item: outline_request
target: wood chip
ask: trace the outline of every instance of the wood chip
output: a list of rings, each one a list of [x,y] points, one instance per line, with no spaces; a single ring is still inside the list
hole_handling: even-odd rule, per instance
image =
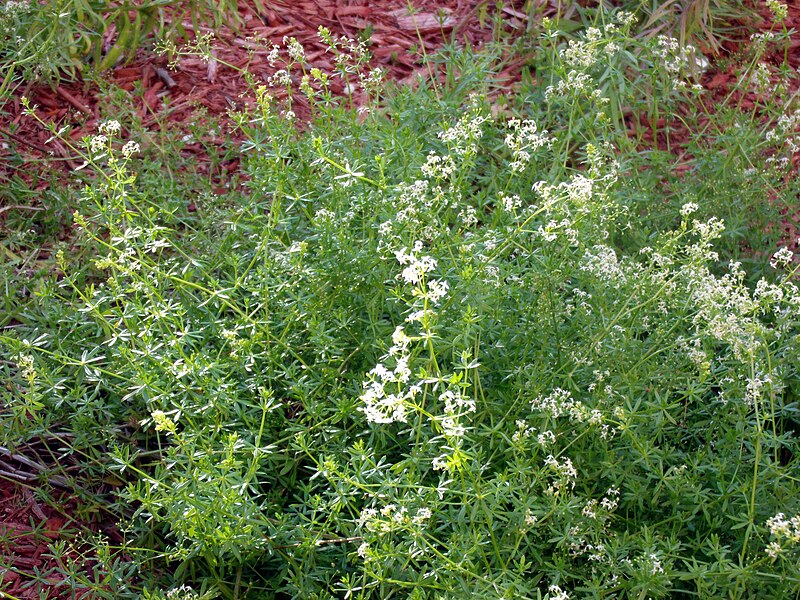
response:
[[[441,29],[450,29],[455,25],[455,21],[450,15],[450,11],[443,9],[438,13],[418,12],[411,15],[406,8],[401,10],[392,12],[398,27],[408,31],[438,31]]]
[[[61,86],[56,86],[56,91],[75,108],[83,113],[91,115],[91,110],[84,104]]]
[[[42,520],[42,521],[46,521],[48,517],[44,513],[41,507],[36,500],[31,490],[27,488],[23,490],[23,495],[26,501],[30,507],[35,516]]]
[[[522,20],[528,20],[528,15],[525,13],[514,9],[508,6],[502,6],[502,12]]]
[[[372,9],[367,6],[344,6],[336,8],[336,14],[338,17],[353,16],[368,17],[372,13]]]
[[[206,80],[210,83],[216,83],[218,67],[218,62],[216,58],[216,54],[213,50],[207,63],[206,76]]]
[[[159,78],[170,90],[177,85],[173,78],[170,75],[168,71],[162,68],[157,68],[156,73]]]

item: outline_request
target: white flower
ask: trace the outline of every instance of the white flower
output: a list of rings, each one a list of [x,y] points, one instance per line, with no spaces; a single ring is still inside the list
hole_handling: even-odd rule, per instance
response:
[[[358,521],[358,525],[361,526],[367,525],[373,520],[377,517],[377,511],[373,508],[363,508]]]
[[[449,284],[445,281],[433,280],[428,281],[428,289],[425,295],[431,302],[438,303],[446,294],[449,288]]]
[[[550,600],[569,600],[569,596],[567,592],[563,590],[557,585],[550,585],[548,588]]]
[[[122,153],[125,158],[130,158],[134,154],[138,154],[140,151],[140,146],[137,142],[133,141],[129,141],[122,147]]]
[[[767,555],[774,559],[782,552],[782,547],[778,542],[774,541],[768,544],[765,551]]]
[[[634,24],[638,21],[638,17],[634,13],[626,11],[618,11],[614,17],[616,21],[624,26],[630,26]]]
[[[357,551],[359,557],[363,558],[361,559],[366,559],[368,555],[369,548],[369,544],[367,542],[363,542],[359,547]]]
[[[422,309],[424,310],[415,311],[411,313],[407,316],[405,320],[410,323],[423,321],[425,318],[430,316],[434,314],[430,309]]]
[[[178,588],[174,588],[167,591],[165,595],[168,600],[197,600],[199,596],[190,586],[182,585]]]
[[[111,135],[117,134],[121,131],[121,127],[119,122],[115,120],[110,120],[104,122],[99,125],[98,129],[101,133],[105,133]]]
[[[770,264],[773,268],[777,268],[781,266],[786,266],[790,264],[792,260],[794,255],[792,251],[785,247],[782,247],[773,255]]]
[[[105,150],[108,143],[108,137],[105,135],[98,135],[91,138],[90,143],[90,150],[92,154],[95,154]]]
[[[321,209],[317,210],[315,214],[315,220],[320,221],[331,221],[335,218],[335,214],[331,211],[322,207]]]
[[[305,58],[304,49],[302,45],[296,38],[292,37],[290,38],[285,36],[283,39],[283,43],[287,48],[287,52],[290,58],[291,59],[296,62],[303,62]]]
[[[407,265],[398,278],[403,279],[406,283],[417,284],[421,282],[425,274],[433,270],[437,267],[437,261],[429,256],[422,256],[417,258],[413,252],[407,254],[405,248],[395,253],[398,261],[401,265]]]
[[[452,417],[448,416],[441,418],[440,422],[445,436],[451,438],[460,438],[464,436],[466,432],[466,428],[458,423],[458,421]]]
[[[405,350],[411,342],[411,338],[405,334],[403,326],[397,326],[392,336],[393,346],[388,353],[391,355],[395,354],[402,350]]]
[[[474,399],[464,397],[460,392],[456,391],[448,390],[439,395],[439,400],[445,404],[445,413],[453,415],[459,413],[459,409],[464,409],[463,412],[475,412],[476,406]]]
[[[699,208],[697,204],[693,202],[688,202],[683,205],[680,211],[680,214],[685,217],[697,211]]]
[[[537,435],[537,442],[540,446],[545,447],[552,445],[555,441],[556,438],[554,432],[548,430],[541,433]]]
[[[272,68],[280,57],[280,47],[277,45],[273,45],[269,52],[267,56],[267,61]]]
[[[566,486],[574,489],[577,472],[570,458],[565,457],[560,461],[551,454],[545,460],[545,465],[555,471],[560,481],[555,482],[550,489],[551,492],[559,492]]]
[[[434,470],[440,470],[449,471],[450,468],[447,459],[448,458],[445,454],[441,456],[435,457],[432,461],[432,466]]]
[[[582,262],[579,266],[580,270],[590,273],[600,280],[618,287],[627,282],[627,275],[618,260],[616,253],[612,248],[602,245],[595,245],[591,252],[587,249],[584,254]]]
[[[656,554],[650,554],[649,558],[651,562],[651,574],[654,575],[659,574],[663,574],[664,570],[661,562]]]
[[[268,82],[270,86],[275,87],[287,87],[291,86],[291,77],[288,71],[284,69],[280,69],[272,76],[268,78]]]
[[[787,520],[784,513],[779,513],[767,521],[767,526],[769,527],[771,534],[779,540],[787,540],[793,544],[800,542],[800,515],[797,515]]]
[[[394,377],[391,371],[386,368],[383,364],[379,363],[368,374],[376,376],[384,382],[389,382],[394,380]]]
[[[411,372],[408,366],[408,357],[406,356],[398,359],[394,372],[394,375],[397,381],[401,383],[406,383],[410,380]]]
[[[432,511],[427,507],[423,507],[418,509],[416,515],[412,519],[412,523],[419,525],[423,525],[429,520],[432,515]]]

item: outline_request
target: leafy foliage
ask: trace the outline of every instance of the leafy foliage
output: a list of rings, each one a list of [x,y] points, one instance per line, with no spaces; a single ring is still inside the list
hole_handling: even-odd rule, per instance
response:
[[[25,0],[7,0],[0,10],[0,62],[3,66],[4,77],[0,83],[0,100],[4,98],[24,80],[39,79],[53,81],[63,77],[74,78],[90,63],[95,72],[107,71],[119,61],[132,55],[151,35],[166,36],[182,29],[181,25],[168,25],[165,19],[167,9],[188,8],[192,21],[196,23],[200,17],[212,20],[216,28],[226,21],[235,26],[238,16],[235,3],[192,0],[186,3],[179,0],[156,0],[140,2],[112,2],[108,0],[59,0],[44,3]],[[103,41],[109,34],[111,38],[110,47],[104,48]]]
[[[82,151],[97,180],[85,190],[76,220],[96,258],[89,266],[58,255],[64,280],[38,289],[37,311],[4,336],[3,444],[16,447],[47,432],[70,433],[72,450],[92,458],[93,468],[126,480],[116,505],[130,526],[121,555],[135,562],[141,581],[106,554],[104,592],[112,597],[507,598],[778,597],[800,591],[797,468],[800,292],[791,251],[765,245],[747,226],[770,215],[765,184],[792,127],[750,148],[739,161],[698,138],[695,170],[753,184],[736,202],[751,218],[740,234],[766,254],[759,278],[749,279],[725,238],[726,223],[714,214],[723,202],[707,182],[668,176],[670,156],[637,152],[622,126],[626,104],[691,107],[695,92],[673,83],[691,76],[693,57],[667,39],[644,46],[630,35],[631,16],[619,13],[570,44],[562,44],[554,24],[545,27],[537,80],[506,102],[506,116],[491,93],[492,55],[450,49],[458,73],[441,84],[395,89],[377,102],[378,74],[367,70],[363,46],[320,32],[339,57],[334,74],[314,70],[294,41],[274,54],[283,66],[234,118],[246,140],[241,146],[248,189],[223,199],[201,197],[192,219],[136,181],[138,143],[120,139],[120,124],[109,120]],[[643,83],[629,67],[660,51],[675,62]],[[330,77],[347,78],[351,105],[363,93],[361,114],[343,107],[327,90]],[[292,99],[298,92],[310,99],[315,117],[302,133],[295,126]],[[286,105],[275,101],[269,86],[290,88]],[[759,128],[740,129],[735,144],[753,139]]]

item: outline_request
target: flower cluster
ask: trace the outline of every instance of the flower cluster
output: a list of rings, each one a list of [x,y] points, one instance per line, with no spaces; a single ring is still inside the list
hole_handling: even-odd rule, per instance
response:
[[[109,120],[101,123],[98,127],[99,132],[102,134],[106,134],[111,136],[119,134],[121,130],[121,126],[119,122],[115,120]]]
[[[474,413],[476,409],[476,404],[474,399],[464,397],[459,390],[448,390],[439,395],[439,401],[444,403],[444,416],[439,419],[441,425],[445,436],[449,438],[460,438],[465,434],[466,430],[459,422],[459,418],[468,413]]]
[[[547,413],[553,418],[557,418],[565,415],[569,415],[571,419],[577,422],[584,422],[589,419],[591,411],[582,403],[573,399],[570,392],[561,388],[557,388],[549,395],[544,397],[540,395],[531,402],[531,406],[534,411]]]
[[[409,362],[411,357],[410,348],[412,342],[430,336],[429,319],[434,313],[428,304],[438,304],[447,293],[449,287],[447,281],[429,278],[428,274],[437,268],[437,261],[430,256],[422,255],[422,242],[417,241],[410,252],[406,247],[395,252],[395,258],[404,268],[397,278],[413,286],[412,293],[415,304],[422,302],[421,309],[412,311],[405,320],[411,323],[422,322],[423,336],[409,337],[402,326],[398,326],[392,336],[393,344],[383,358],[395,362],[391,369],[380,363],[367,373],[368,380],[364,382],[364,391],[360,397],[367,420],[376,423],[406,422],[409,403],[413,402],[422,389],[420,382],[408,386],[411,376]],[[447,396],[442,399],[452,410],[446,413],[441,425],[446,429],[456,429],[454,418],[469,403],[455,396]],[[388,385],[393,391],[387,390]]]
[[[94,136],[90,139],[89,147],[92,154],[98,154],[106,150],[109,142],[108,136],[102,134]]]
[[[798,129],[800,129],[800,110],[796,110],[792,112],[781,114],[775,123],[774,127],[766,132],[765,137],[766,141],[772,143],[778,143],[783,142],[791,154],[800,153],[800,135],[798,135]]]
[[[489,116],[482,113],[476,99],[472,100],[472,105],[459,120],[456,124],[438,133],[437,137],[448,146],[449,150],[459,156],[470,156],[476,154],[478,149],[477,143],[483,136],[483,125],[489,120]]]
[[[788,7],[786,4],[782,3],[777,0],[766,0],[766,4],[773,16],[774,20],[778,22],[782,22],[786,20],[788,16]]]
[[[772,94],[776,89],[772,82],[772,74],[769,65],[762,63],[757,64],[749,76],[749,84],[753,90],[754,93],[759,96],[767,96]]]
[[[125,158],[130,158],[132,155],[137,154],[141,151],[140,145],[136,142],[131,140],[131,141],[126,142],[122,148],[122,153]]]
[[[392,503],[383,506],[380,510],[369,507],[362,509],[357,524],[360,529],[365,532],[365,539],[358,548],[357,552],[359,556],[366,561],[373,560],[374,552],[371,547],[368,534],[373,534],[379,538],[389,533],[402,531],[411,534],[412,538],[417,538],[427,526],[433,514],[432,510],[425,506],[417,508],[413,513],[405,506]],[[412,542],[415,552],[423,551],[416,543]]]
[[[177,430],[175,422],[161,410],[156,410],[151,413],[151,417],[153,421],[156,431],[163,431],[169,434],[175,434]]]
[[[372,508],[366,508],[362,510],[357,524],[370,532],[387,533],[398,528],[402,528],[410,524],[418,526],[425,525],[431,517],[432,513],[430,509],[426,507],[418,508],[413,517],[405,506],[398,506],[395,504],[387,504],[379,510]]]
[[[16,358],[17,364],[19,368],[21,374],[26,380],[30,380],[35,377],[36,373],[34,365],[34,360],[32,356],[28,355],[21,355]]]
[[[523,420],[516,420],[517,429],[512,436],[512,440],[517,447],[521,450],[525,448],[524,442],[536,434],[536,442],[540,447],[545,448],[551,447],[555,444],[557,436],[552,430],[547,430],[537,433],[535,428],[531,427]]]
[[[594,42],[596,42],[596,35],[600,33],[598,29],[594,28],[590,28],[586,34],[587,40],[569,40],[567,47],[563,48],[559,54],[565,63],[571,66],[581,68],[588,68],[595,64],[596,60],[596,48]]]
[[[446,295],[449,288],[447,281],[427,278],[426,274],[437,268],[437,261],[429,256],[418,256],[422,250],[422,242],[417,241],[410,253],[405,247],[395,252],[396,260],[405,267],[397,277],[407,283],[413,285],[412,296],[438,304],[442,298]],[[413,319],[410,314],[408,321],[419,320],[420,315]]]
[[[544,462],[545,466],[549,468],[554,474],[554,480],[548,487],[546,492],[551,495],[557,495],[567,489],[574,489],[577,476],[577,472],[570,458],[565,456],[559,459],[552,455],[548,455]]]
[[[550,600],[569,600],[569,594],[558,585],[553,584],[548,587],[548,592],[547,598]]]
[[[600,502],[595,499],[588,500],[585,505],[582,512],[583,516],[592,519],[598,519],[616,510],[619,504],[619,489],[615,487],[610,487]]]
[[[615,287],[621,287],[627,283],[627,278],[626,274],[618,260],[614,249],[603,245],[596,245],[590,250],[586,249],[579,269],[592,275],[601,281]]]
[[[364,405],[362,410],[369,422],[380,423],[405,422],[407,418],[407,404],[415,399],[422,389],[419,385],[406,386],[410,379],[411,373],[409,366],[409,347],[411,340],[405,333],[402,326],[398,326],[393,335],[394,344],[390,349],[386,358],[392,357],[395,363],[394,368],[390,369],[380,363],[367,373],[368,380],[364,384],[364,390],[360,398]],[[387,391],[387,385],[394,387],[394,392]]]
[[[453,158],[450,154],[440,155],[432,151],[429,153],[425,164],[421,166],[422,173],[427,177],[433,179],[447,179],[456,172],[457,166]]]
[[[564,97],[572,93],[587,92],[591,90],[590,94],[594,99],[599,100],[602,94],[599,90],[592,90],[594,83],[593,77],[586,73],[581,73],[575,70],[571,70],[567,74],[566,78],[561,80],[554,86],[549,86],[545,91],[545,100],[549,101],[553,98]]]
[[[715,339],[726,342],[730,345],[737,360],[744,360],[748,356],[752,356],[768,334],[765,326],[758,318],[758,313],[764,310],[765,306],[760,306],[743,283],[744,274],[738,263],[732,263],[728,274],[717,278],[704,266],[684,269],[684,274],[688,280],[697,311],[694,322],[699,331],[703,331]]]
[[[167,591],[165,595],[167,600],[200,600],[200,595],[189,586],[185,585],[181,585],[180,587],[173,588]]]
[[[800,515],[787,519],[784,513],[779,513],[767,520],[766,524],[774,540],[768,544],[766,551],[770,557],[775,558],[784,551],[786,546],[791,546],[800,543]]]
[[[782,247],[773,255],[770,261],[771,266],[776,269],[780,267],[786,267],[790,265],[795,254],[786,247]]]
[[[512,131],[507,134],[505,140],[505,145],[512,150],[512,161],[510,165],[513,172],[518,172],[523,170],[531,160],[532,154],[544,147],[551,148],[555,138],[549,137],[547,131],[538,132],[536,123],[532,120],[511,119],[508,124]]]

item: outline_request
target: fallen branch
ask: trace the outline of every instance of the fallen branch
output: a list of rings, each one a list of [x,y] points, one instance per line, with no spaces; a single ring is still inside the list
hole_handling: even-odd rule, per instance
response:
[[[10,459],[41,473],[43,473],[49,470],[46,466],[40,464],[22,455],[14,453],[0,445],[0,455],[4,456]],[[2,465],[5,469],[0,469],[0,474],[24,481],[29,481],[38,477],[34,474],[24,472],[6,463]],[[72,490],[74,486],[70,485],[67,479],[58,475],[47,477],[48,482],[52,485],[68,490]]]
[[[56,86],[56,91],[70,104],[78,110],[86,114],[91,115],[92,113],[90,109],[73,95],[65,90],[60,86]]]
[[[49,154],[51,150],[47,148],[35,143],[13,133],[4,127],[0,126],[0,133],[9,137],[15,141],[24,145],[26,145],[45,154]]]
[[[11,206],[0,207],[0,214],[6,211],[14,209],[23,210],[40,211],[44,211],[45,209],[41,207],[28,206],[20,205],[9,205]]]

